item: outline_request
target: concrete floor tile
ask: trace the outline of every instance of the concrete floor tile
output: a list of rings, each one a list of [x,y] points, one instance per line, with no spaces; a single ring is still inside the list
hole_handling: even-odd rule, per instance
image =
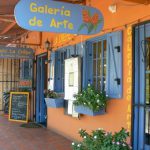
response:
[[[0,150],[71,150],[71,141],[52,131],[48,130],[45,128],[37,128],[39,129],[33,128],[24,128],[20,127],[20,123],[12,122],[8,121],[8,119],[2,116],[0,116]]]

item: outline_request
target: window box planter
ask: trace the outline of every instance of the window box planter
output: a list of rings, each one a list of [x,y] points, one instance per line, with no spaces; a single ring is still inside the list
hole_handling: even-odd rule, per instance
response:
[[[45,100],[47,107],[56,108],[63,108],[64,106],[64,99],[62,98],[45,98]]]
[[[83,114],[91,116],[102,115],[106,113],[106,109],[105,108],[101,108],[99,111],[95,112],[94,112],[90,109],[89,108],[82,105],[78,105],[80,106],[75,106],[75,111],[81,114]]]

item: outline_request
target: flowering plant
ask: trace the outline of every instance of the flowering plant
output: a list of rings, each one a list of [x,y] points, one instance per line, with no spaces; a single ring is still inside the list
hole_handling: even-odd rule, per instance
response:
[[[57,93],[51,90],[48,90],[44,91],[44,94],[46,98],[58,98],[58,97]]]
[[[99,24],[100,23],[104,20],[100,19],[99,20],[99,16],[98,13],[94,13],[93,16],[92,16],[90,11],[86,9],[83,9],[82,12],[82,20],[83,22],[80,26],[78,30],[79,31],[83,29],[85,26],[88,30],[88,33],[92,32],[94,29],[96,31]]]
[[[87,133],[86,130],[80,129],[79,133],[83,140],[82,142],[73,142],[72,145],[72,149],[75,150],[131,150],[131,146],[128,145],[126,141],[127,137],[129,136],[129,132],[128,132],[123,128],[118,132],[116,132],[113,134],[109,132],[104,131],[104,130],[100,128],[94,131],[90,134]]]
[[[86,89],[79,93],[74,95],[74,96],[76,99],[76,101],[74,101],[74,105],[79,106],[79,105],[83,105],[87,107],[93,111],[96,112],[100,110],[102,108],[106,108],[107,97],[106,96],[105,92],[101,92],[101,93],[96,90],[95,89],[94,87],[89,84],[88,83],[88,87]]]

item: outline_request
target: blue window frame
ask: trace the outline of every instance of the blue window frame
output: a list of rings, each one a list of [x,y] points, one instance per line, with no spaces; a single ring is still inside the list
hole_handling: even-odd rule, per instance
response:
[[[85,63],[85,69],[84,69],[86,72],[84,77],[85,81],[85,83],[84,87],[86,87],[88,83],[90,83],[94,85],[98,90],[102,91],[106,91],[106,94],[111,98],[121,98],[122,96],[122,33],[123,32],[119,31],[118,32],[114,32],[106,35],[102,37],[98,37],[90,40],[86,42],[86,46]]]
[[[64,60],[73,56],[71,55],[74,55],[75,51],[74,52],[74,47],[72,46],[67,46],[69,47],[65,47],[61,49],[59,49],[59,50],[55,52],[55,74],[54,79],[55,77],[54,81],[55,79],[54,84],[54,90],[57,92],[63,93],[64,91]]]
[[[134,69],[133,74],[134,72],[134,78],[133,87],[137,87],[133,89],[134,96],[133,103],[133,132],[132,130],[133,138],[133,149],[136,150],[149,150],[150,148],[150,41],[149,43],[150,37],[150,23],[146,23],[139,25],[139,24],[134,27],[134,54]]]
[[[53,68],[54,65],[54,76],[50,72],[50,82],[52,82],[52,86],[50,87],[55,87],[51,89],[55,91],[56,92],[58,92],[63,93],[64,91],[64,60],[75,56],[76,55],[80,56],[83,60],[83,62],[85,62],[85,43],[84,42],[77,44],[73,46],[69,46],[59,49],[55,52],[52,52],[50,58],[51,62],[50,60],[50,68]],[[85,85],[85,79],[82,77],[83,78],[82,85],[82,86]],[[83,65],[84,67],[85,63],[83,63]]]

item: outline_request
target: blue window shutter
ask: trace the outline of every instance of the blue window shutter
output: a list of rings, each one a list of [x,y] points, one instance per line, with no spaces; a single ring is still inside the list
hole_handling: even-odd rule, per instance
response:
[[[29,72],[30,74],[29,70],[30,72],[29,67],[29,60],[25,60],[24,63],[24,79],[28,79],[30,76],[30,75]]]
[[[106,91],[107,95],[111,98],[121,98],[122,96],[122,32],[120,31],[118,32],[116,32],[108,34],[107,39],[107,74],[106,87]]]
[[[69,53],[69,58],[71,58],[73,54],[74,56],[75,52],[74,46],[69,46],[68,45],[67,50]]]
[[[82,60],[81,63],[81,72],[82,86],[83,90],[86,86],[86,82],[85,77],[86,73],[86,69],[85,54],[85,42],[81,42],[83,43],[78,43],[76,46],[76,55],[80,56]]]
[[[78,56],[83,57],[83,53],[85,48],[85,43],[83,42],[84,43],[80,43],[76,45],[76,55],[80,55]]]
[[[84,70],[82,71],[85,71],[86,70],[85,79],[86,80],[85,85],[82,86],[87,87],[88,83],[92,84],[93,82],[93,58],[92,43],[88,41],[86,42],[85,51],[85,57],[86,55],[85,60],[86,63],[85,68],[82,69],[86,69]]]
[[[54,91],[59,92],[61,92],[60,78],[61,73],[60,75],[61,65],[60,52],[58,51],[56,52],[55,53],[55,69],[54,78],[55,76],[54,83],[55,83],[54,86]]]

